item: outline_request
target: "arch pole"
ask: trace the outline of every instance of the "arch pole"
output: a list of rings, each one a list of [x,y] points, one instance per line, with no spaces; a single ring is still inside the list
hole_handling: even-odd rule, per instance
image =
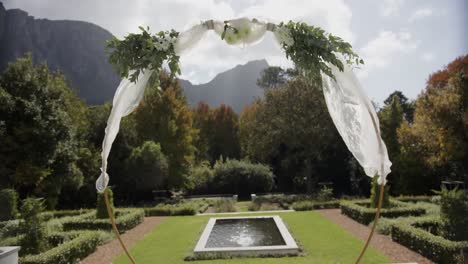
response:
[[[377,210],[374,219],[372,227],[365,244],[358,257],[355,262],[355,264],[359,264],[361,261],[371,241],[375,231],[381,212],[385,188],[385,183],[384,183],[380,185],[380,190]],[[383,156],[383,148],[382,141],[380,137],[380,129],[377,124],[375,117],[369,109],[368,110],[368,111],[371,117],[373,125],[377,135],[379,136],[378,141],[379,147],[379,151],[381,155],[382,158]],[[384,171],[384,161],[382,160],[380,175],[381,176],[383,175]],[[377,178],[378,175],[373,176]]]
[[[118,229],[115,223],[115,218],[111,208],[108,196],[108,189],[106,188],[104,192],[104,196],[107,210],[111,224],[112,224],[112,228],[122,248],[125,252],[132,264],[136,264],[136,262],[132,256],[129,252],[123,241],[121,237]]]

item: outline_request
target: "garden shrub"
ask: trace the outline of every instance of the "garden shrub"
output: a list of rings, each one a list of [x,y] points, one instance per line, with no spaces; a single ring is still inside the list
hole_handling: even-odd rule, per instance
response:
[[[191,169],[190,177],[187,177],[187,182],[185,186],[186,191],[191,194],[201,194],[212,193],[211,186],[213,182],[213,171],[210,166],[208,162],[204,162],[199,165]]]
[[[377,208],[369,208],[369,202],[366,200],[358,200],[354,201],[342,201],[340,205],[341,213],[346,215],[351,218],[365,225],[367,225],[374,220],[375,215]],[[425,209],[415,204],[396,201],[391,201],[390,203],[391,207],[387,208],[383,208],[381,211],[381,216],[388,218],[395,218],[405,216],[419,216],[425,214]]]
[[[370,201],[370,206],[373,208],[377,208],[379,200],[381,185],[378,184],[378,176],[374,176],[372,180],[371,194]],[[389,188],[387,184],[384,188],[384,193],[382,203],[382,208],[386,208],[390,206],[390,202],[388,192]]]
[[[333,199],[333,188],[332,188],[325,186],[317,193],[316,198],[317,201],[329,201]]]
[[[4,221],[11,220],[16,218],[18,214],[17,203],[18,199],[18,195],[14,189],[3,189],[1,190],[0,191],[0,221]]]
[[[441,236],[435,235],[423,229],[422,226],[432,226],[437,224],[437,220],[422,220],[413,222],[412,224],[404,221],[398,222],[394,222],[391,226],[391,233],[392,239],[402,245],[411,249],[432,260],[437,263],[445,264],[460,263],[467,263],[468,259],[468,242],[466,241],[461,242],[451,241]]]
[[[96,218],[100,219],[109,218],[109,216],[106,205],[105,200],[104,193],[98,193],[97,198],[97,203]],[[109,188],[107,188],[108,196],[111,209],[111,210],[115,215],[115,210],[113,198],[113,193],[111,189]]]
[[[63,228],[65,231],[74,230],[111,230],[112,226],[108,219],[98,219],[94,216],[85,215],[81,215],[68,220],[63,222]],[[115,211],[115,223],[120,232],[124,232],[134,227],[143,222],[144,218],[144,211],[140,209],[120,209]]]
[[[221,161],[216,162],[214,166],[213,187],[216,190],[221,193],[233,193],[237,194],[241,197],[249,197],[251,193],[266,192],[271,190],[274,185],[274,176],[271,170],[268,166],[261,164],[254,164],[246,161],[232,160]]]
[[[468,197],[463,190],[456,189],[450,190],[446,189],[443,185],[441,192],[440,215],[442,222],[442,230],[443,236],[451,240],[460,241],[468,241]]]
[[[217,199],[213,205],[213,207],[216,213],[227,212],[235,212],[236,210],[234,201],[231,199],[219,199],[218,201]]]
[[[21,232],[24,236],[20,243],[21,243],[22,249],[20,253],[25,255],[28,254],[36,254],[44,250],[47,245],[45,237],[46,236],[45,231],[43,219],[40,215],[44,208],[43,201],[38,199],[32,198],[28,198],[23,201],[21,208],[21,215],[22,219],[19,225]]]
[[[3,223],[3,227],[0,228],[0,238],[10,237],[11,236],[15,236],[21,232],[20,227],[20,221],[18,218],[17,220],[13,220],[2,222]]]
[[[69,241],[65,241],[57,246],[51,249],[40,254],[34,255],[29,255],[21,258],[20,261],[21,264],[49,264],[47,263],[61,264],[76,263],[96,250],[96,247],[102,243],[103,233],[94,231],[86,231],[84,232],[80,232],[79,235],[76,232],[76,237],[68,236]]]
[[[334,201],[299,201],[292,204],[292,208],[297,211],[302,211],[320,209],[329,209],[338,208],[340,207],[340,203],[339,199]]]

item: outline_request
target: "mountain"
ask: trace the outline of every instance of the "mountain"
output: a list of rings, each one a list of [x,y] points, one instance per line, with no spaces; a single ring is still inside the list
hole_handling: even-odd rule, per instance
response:
[[[194,85],[186,80],[180,80],[180,83],[183,88],[188,101],[191,106],[195,106],[202,100],[212,107],[216,107],[222,104],[229,105],[238,113],[240,113],[242,109],[253,101],[255,97],[263,96],[263,89],[257,86],[256,82],[262,71],[268,67],[266,60],[258,60],[254,61],[251,61],[244,65],[239,65],[234,68],[219,74],[212,80],[206,84]]]
[[[108,61],[108,55],[105,50],[106,41],[113,37],[110,32],[94,24],[80,21],[60,20],[36,19],[23,10],[17,9],[6,10],[0,1],[0,73],[6,68],[9,62],[23,56],[28,52],[32,53],[34,63],[46,63],[53,70],[57,70],[63,73],[73,89],[77,91],[79,97],[85,99],[88,104],[100,104],[111,101],[120,79]],[[256,97],[263,95],[263,90],[255,84],[262,71],[269,66],[265,60],[258,60],[249,62],[219,74],[212,80],[206,84],[194,85],[186,80],[180,80],[188,101],[192,106],[196,106],[198,102],[203,101],[214,107],[224,104],[229,105],[238,113]]]
[[[94,24],[79,21],[36,19],[20,9],[6,10],[0,1],[0,73],[6,68],[7,64],[22,56],[27,52],[31,52],[35,63],[46,62],[51,69],[61,71],[81,98],[85,99],[90,104],[99,104],[111,100],[120,80],[119,76],[115,74],[112,67],[108,62],[105,47],[106,41],[112,38],[112,34],[106,30]]]

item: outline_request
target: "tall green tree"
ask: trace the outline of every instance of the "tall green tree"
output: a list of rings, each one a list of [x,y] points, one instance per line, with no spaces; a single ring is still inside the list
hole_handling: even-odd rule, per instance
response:
[[[165,182],[167,181],[168,173],[168,162],[166,156],[162,153],[160,145],[152,141],[146,141],[141,146],[134,148],[126,163],[128,179],[126,185],[127,189],[134,190],[133,195],[138,199],[152,199],[152,191],[160,188],[166,186]]]
[[[389,184],[393,187],[390,189],[393,194],[397,195],[401,193],[400,179],[404,173],[400,168],[400,144],[398,141],[397,131],[404,121],[408,122],[412,122],[414,109],[411,104],[401,91],[395,91],[384,101],[384,105],[378,113],[382,137],[388,149],[389,157],[392,162],[392,172],[388,177]]]
[[[254,161],[270,164],[274,170],[278,187],[283,191],[302,191],[307,190],[311,193],[317,186],[317,182],[324,181],[331,181],[335,183],[335,188],[341,192],[349,188],[349,178],[346,174],[346,162],[349,157],[347,150],[336,130],[328,113],[322,93],[318,87],[312,85],[305,78],[298,77],[289,81],[283,86],[265,91],[265,98],[257,100],[255,105],[243,111],[240,119],[242,150],[244,154]]]
[[[168,188],[177,188],[182,187],[190,167],[194,160],[194,155],[195,151],[194,142],[197,136],[197,130],[193,128],[192,113],[180,92],[181,88],[178,82],[167,82],[161,81],[161,85],[162,93],[155,87],[148,87],[147,91],[142,102],[135,112],[136,129],[140,140],[145,141],[151,140],[160,144],[162,151],[169,160],[169,169]],[[163,72],[162,78],[168,78]]]
[[[201,102],[194,111],[194,126],[199,132],[198,140],[196,141],[197,151],[197,160],[207,160],[212,164],[221,157],[228,158],[232,158],[236,159],[240,157],[239,126],[238,122],[239,118],[232,108],[223,104],[216,108],[212,109],[205,103]]]
[[[69,87],[63,76],[59,73],[49,71],[46,65],[34,66],[30,54],[26,57],[18,59],[15,63],[10,64],[0,78],[0,136],[2,140],[0,144],[0,172],[3,184],[14,187],[20,191],[20,195],[24,196],[34,194],[47,196],[47,205],[51,208],[55,207],[62,189],[66,186],[78,187],[82,184],[83,176],[77,165],[79,141],[77,135],[80,131],[80,127],[86,122],[84,105]]]

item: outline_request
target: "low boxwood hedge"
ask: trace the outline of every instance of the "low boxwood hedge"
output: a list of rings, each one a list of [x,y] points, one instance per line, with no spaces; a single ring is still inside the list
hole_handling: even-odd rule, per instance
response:
[[[181,204],[161,204],[151,208],[145,208],[145,215],[148,216],[175,216],[194,215],[198,213],[199,211],[198,212],[199,207],[189,203],[183,203]]]
[[[341,213],[349,217],[362,224],[367,225],[374,220],[376,209],[368,207],[369,203],[369,200],[358,200],[354,201],[342,201],[340,205]],[[391,201],[392,207],[388,208],[381,209],[381,217],[391,218],[395,218],[405,216],[419,216],[425,214],[425,209],[421,207],[416,204],[408,203],[397,201]]]
[[[425,229],[431,227],[437,229],[437,225],[440,225],[440,220],[436,219],[426,219],[422,218],[418,220],[411,222],[404,221],[392,223],[391,228],[391,235],[392,239],[400,244],[413,250],[432,260],[437,263],[445,264],[458,263],[468,263],[468,241],[460,242],[451,241],[444,238],[444,237],[435,235]]]
[[[333,200],[331,201],[326,201],[322,202],[316,201],[302,201],[296,202],[292,204],[292,208],[296,211],[302,211],[320,209],[327,209],[340,208],[340,201],[338,200]]]
[[[54,218],[60,218],[64,217],[81,215],[87,213],[91,211],[90,209],[80,209],[78,210],[64,210],[48,211],[41,213],[41,217],[42,216],[44,221],[47,221]]]
[[[77,263],[83,258],[95,251],[96,247],[103,242],[103,236],[102,232],[97,231],[87,231],[83,232],[77,232],[66,235],[64,234],[56,234],[55,238],[50,238],[55,242],[63,242],[57,246],[40,254],[21,257],[19,261],[22,264],[49,264],[47,263],[62,264]]]
[[[419,202],[431,202],[434,196],[420,195],[418,196],[402,196],[394,197],[393,199],[403,202],[410,202],[414,203]]]
[[[88,214],[84,216],[79,216],[75,217],[63,222],[63,228],[65,231],[76,230],[111,230],[112,226],[109,219],[96,219],[95,215],[90,215]],[[116,212],[116,225],[120,232],[124,232],[134,227],[143,222],[144,218],[144,211],[140,209],[117,209]]]

